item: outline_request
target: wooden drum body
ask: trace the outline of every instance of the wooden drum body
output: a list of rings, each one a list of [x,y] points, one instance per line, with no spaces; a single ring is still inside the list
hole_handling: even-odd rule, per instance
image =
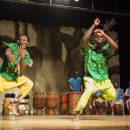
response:
[[[45,94],[42,92],[35,92],[33,98],[33,106],[36,110],[36,115],[42,115],[43,114],[43,110],[42,110],[45,106]]]
[[[5,116],[9,116],[10,108],[11,102],[10,104],[10,99],[9,98],[5,98],[4,101],[3,106],[3,110],[2,114]]]
[[[128,99],[128,106],[129,116],[130,114],[130,99]]]
[[[67,97],[67,93],[61,93],[60,96],[60,114],[67,114],[67,100],[68,102]]]
[[[96,115],[104,115],[105,114],[106,106],[106,102],[103,102],[97,99],[95,101],[95,107]]]
[[[53,92],[48,92],[46,97],[46,101],[47,113],[49,115],[55,115],[56,114],[55,109],[57,108],[58,104],[58,94]]]
[[[68,114],[76,114],[74,111],[74,110],[77,106],[79,100],[82,94],[81,92],[69,92],[68,95]]]
[[[120,102],[114,102],[113,111],[114,109],[114,114],[119,115],[123,115],[123,107]]]

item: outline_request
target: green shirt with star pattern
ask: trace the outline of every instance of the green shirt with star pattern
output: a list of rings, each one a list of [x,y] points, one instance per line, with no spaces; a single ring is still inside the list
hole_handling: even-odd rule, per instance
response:
[[[14,71],[16,67],[13,63],[6,59],[8,58],[5,57],[0,71],[0,75],[7,80],[12,81],[12,80],[16,80],[18,76],[19,75],[14,72]],[[7,50],[5,49],[10,48],[15,59],[19,64],[20,62],[20,57],[18,55],[18,49],[19,45],[16,43],[6,43],[8,44],[4,44],[4,49]],[[30,56],[27,50],[26,49],[24,61],[26,64],[30,64]]]
[[[97,53],[94,49],[94,45],[91,43],[89,43],[87,47],[88,48],[86,48],[81,52],[84,54],[85,62],[84,68],[85,70],[86,76],[88,76],[92,78],[96,81],[101,81],[105,80],[109,78],[108,71],[108,58],[109,58],[113,55],[114,55],[115,52],[111,52],[110,49],[110,47],[108,43],[103,44],[103,46],[102,46],[100,51],[98,52]]]

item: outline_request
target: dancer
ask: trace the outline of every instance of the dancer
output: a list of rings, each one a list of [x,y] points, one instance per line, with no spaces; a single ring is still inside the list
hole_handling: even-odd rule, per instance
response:
[[[80,99],[78,103],[76,108],[74,110],[76,113],[76,117],[75,115],[74,121],[78,122],[79,121],[79,117],[87,103],[91,95],[94,93],[100,97],[102,99],[107,101],[112,100],[116,97],[116,93],[114,88],[109,78],[108,71],[108,60],[113,54],[114,51],[118,49],[118,47],[115,41],[106,34],[103,30],[99,29],[94,29],[99,25],[100,21],[97,17],[94,21],[94,22],[91,27],[87,30],[83,37],[83,50],[85,61],[85,73],[86,73],[83,79],[84,80],[85,90]]]
[[[11,111],[16,115],[18,115],[16,108],[20,101],[29,93],[33,86],[33,82],[29,79],[20,73],[25,69],[26,65],[30,65],[30,57],[28,51],[26,49],[28,45],[29,41],[29,37],[26,35],[22,34],[18,36],[17,43],[8,43],[4,44],[5,53],[5,57],[3,63],[3,64],[0,71],[0,93],[6,92],[5,91],[16,87],[20,89],[20,92],[18,96],[12,104],[11,107]]]

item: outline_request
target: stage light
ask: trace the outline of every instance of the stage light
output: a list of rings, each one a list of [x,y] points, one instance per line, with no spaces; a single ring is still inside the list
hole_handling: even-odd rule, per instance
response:
[[[78,2],[80,0],[75,0],[73,1]]]

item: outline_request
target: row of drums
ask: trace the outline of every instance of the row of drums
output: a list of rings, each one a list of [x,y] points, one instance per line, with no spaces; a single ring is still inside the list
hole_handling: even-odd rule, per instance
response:
[[[71,115],[76,113],[73,111],[76,107],[79,100],[82,94],[81,92],[75,92],[61,93],[47,92],[46,94],[41,92],[35,92],[33,98],[33,106],[35,110],[36,108],[36,115],[42,115],[43,113],[43,109],[46,108],[45,110],[48,115],[55,115],[56,113],[55,109],[56,110],[58,108],[60,114],[65,115],[63,114],[67,115],[65,114],[69,114]]]

